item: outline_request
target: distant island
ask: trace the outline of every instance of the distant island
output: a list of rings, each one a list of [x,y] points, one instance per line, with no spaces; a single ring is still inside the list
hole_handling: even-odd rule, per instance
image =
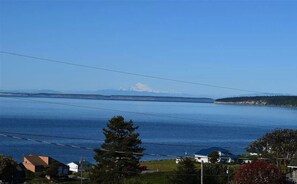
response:
[[[27,98],[25,97],[46,98],[55,98],[76,99],[80,99],[101,100],[109,100],[130,101],[142,101],[163,102],[178,102],[197,103],[213,103],[215,99],[207,98],[183,97],[161,96],[144,96],[122,95],[110,95],[88,94],[74,94],[52,93],[25,93],[5,92],[0,92],[0,97],[20,97]]]
[[[253,97],[236,97],[226,98],[216,99],[214,102],[214,103],[219,104],[231,104],[250,105],[254,105],[273,106],[278,106],[293,107],[297,107],[297,96],[255,96]]]

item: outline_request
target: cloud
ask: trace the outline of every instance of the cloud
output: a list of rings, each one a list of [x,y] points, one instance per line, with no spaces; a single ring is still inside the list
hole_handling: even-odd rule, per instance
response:
[[[158,93],[159,91],[153,89],[149,86],[145,84],[141,83],[136,83],[135,85],[130,88],[130,90],[140,92],[151,92]]]

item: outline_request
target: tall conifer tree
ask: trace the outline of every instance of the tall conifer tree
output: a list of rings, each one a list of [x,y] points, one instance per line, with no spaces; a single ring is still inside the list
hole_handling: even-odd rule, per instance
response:
[[[97,164],[93,170],[92,178],[96,183],[111,184],[118,184],[122,183],[126,179],[135,176],[139,175],[141,171],[139,167],[139,161],[142,156],[144,149],[141,145],[141,141],[139,137],[139,133],[134,132],[138,129],[138,126],[135,126],[131,120],[126,123],[122,116],[117,116],[109,120],[107,127],[102,130],[105,136],[105,142],[101,146],[101,148],[95,150],[96,154],[94,158],[97,162]]]

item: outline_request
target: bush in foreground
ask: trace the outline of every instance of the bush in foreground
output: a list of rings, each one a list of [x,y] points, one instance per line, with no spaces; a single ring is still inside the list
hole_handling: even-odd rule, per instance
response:
[[[235,181],[239,184],[256,184],[254,183],[261,184],[284,184],[283,180],[282,175],[278,168],[274,165],[262,160],[256,160],[258,161],[254,161],[251,163],[245,164],[241,166],[240,167],[237,172],[235,176]]]
[[[171,177],[169,177],[169,179],[170,183],[175,184],[194,184],[198,183],[199,180],[198,171],[195,165],[193,160],[189,158],[185,158],[180,162],[179,163],[177,167],[177,171],[176,169]]]

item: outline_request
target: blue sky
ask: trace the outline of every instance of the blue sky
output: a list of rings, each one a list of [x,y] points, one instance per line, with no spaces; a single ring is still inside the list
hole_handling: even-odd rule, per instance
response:
[[[133,1],[81,1],[8,1],[0,0],[0,50],[41,57],[62,60],[80,64],[95,66],[130,72],[229,87],[273,93],[283,93],[297,95],[297,1],[276,0],[272,1],[241,0],[237,1],[206,1],[153,0]],[[92,91],[104,89],[128,89],[189,94],[199,96],[228,96],[246,94],[250,93],[202,86],[178,83],[132,76],[51,63],[41,62],[35,62],[31,59],[0,54],[1,79],[1,90],[17,90],[48,89],[62,91]]]

